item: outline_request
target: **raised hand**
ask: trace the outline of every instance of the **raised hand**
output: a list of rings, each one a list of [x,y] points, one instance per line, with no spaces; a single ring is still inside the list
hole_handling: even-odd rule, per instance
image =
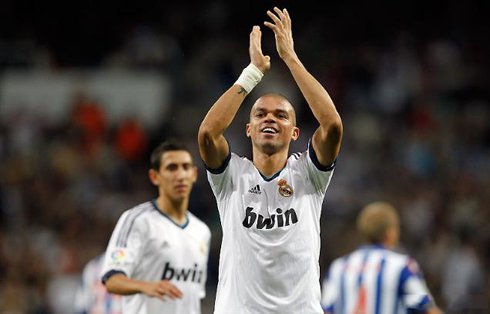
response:
[[[266,56],[263,55],[261,45],[261,38],[262,34],[259,26],[253,26],[252,32],[250,34],[250,41],[249,52],[252,65],[253,64],[260,69],[262,73],[267,72],[270,68],[270,57],[266,55]]]
[[[281,10],[274,6],[275,15],[272,11],[267,11],[268,16],[272,19],[274,23],[264,22],[264,25],[271,29],[275,35],[276,46],[279,56],[284,60],[287,58],[296,56],[294,49],[294,43],[292,35],[291,24],[291,19],[287,10],[285,9]]]

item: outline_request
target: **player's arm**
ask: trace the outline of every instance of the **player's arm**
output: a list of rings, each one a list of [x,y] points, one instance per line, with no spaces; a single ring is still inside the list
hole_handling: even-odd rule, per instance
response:
[[[247,91],[247,86],[241,86],[238,81],[234,85],[225,92],[214,104],[208,112],[201,124],[198,135],[199,148],[202,159],[209,168],[214,169],[219,169],[229,153],[229,147],[223,135],[224,131],[229,127],[250,89]],[[251,62],[262,73],[258,73],[260,76],[270,69],[270,58],[263,55],[261,48],[261,32],[259,26],[254,26],[250,35],[250,42],[249,51]]]
[[[147,231],[148,227],[144,220],[138,218],[140,214],[146,212],[143,210],[139,212],[133,211],[126,211],[118,221],[109,242],[105,255],[101,279],[107,290],[111,293],[122,295],[130,295],[139,293],[143,293],[152,297],[158,297],[162,299],[166,295],[173,299],[183,295],[176,287],[166,280],[156,282],[140,281],[131,278],[135,267],[142,259],[142,252],[148,239]]]
[[[402,288],[402,298],[404,303],[412,312],[417,313],[440,314],[444,313],[438,308],[433,299],[423,277],[417,262],[411,258],[408,262],[406,267],[401,271],[400,277]]]
[[[324,88],[306,69],[299,59],[294,49],[294,45],[291,27],[291,19],[287,10],[280,10],[274,7],[275,14],[269,11],[267,13],[274,23],[267,22],[263,23],[274,32],[278,54],[288,67],[293,77],[310,107],[320,126],[313,135],[312,144],[321,165],[328,166],[334,162],[339,152],[340,148],[343,131],[342,121],[331,98]]]
[[[164,280],[157,282],[140,281],[129,278],[123,274],[115,274],[106,281],[106,288],[111,293],[122,295],[131,295],[139,293],[143,293],[150,297],[157,297],[163,300],[165,296],[175,299],[181,298],[183,295],[181,291],[167,280]]]

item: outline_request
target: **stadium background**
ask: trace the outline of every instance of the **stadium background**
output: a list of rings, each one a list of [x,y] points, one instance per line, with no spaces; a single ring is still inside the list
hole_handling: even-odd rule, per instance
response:
[[[69,305],[83,265],[103,251],[118,216],[126,209],[157,195],[147,178],[149,150],[164,138],[175,135],[193,150],[200,176],[192,195],[190,210],[210,225],[213,235],[209,267],[208,291],[203,313],[211,313],[217,279],[217,269],[221,232],[215,202],[198,156],[196,136],[199,124],[212,103],[231,85],[248,62],[248,35],[252,25],[262,25],[266,11],[275,5],[287,7],[292,16],[296,51],[308,69],[327,87],[343,119],[345,134],[337,169],[323,205],[321,266],[323,274],[331,260],[357,246],[355,215],[366,202],[381,199],[393,202],[402,214],[402,244],[420,263],[429,285],[439,304],[450,313],[488,313],[490,289],[488,274],[490,262],[490,165],[489,22],[479,1],[393,1],[389,3],[342,1],[323,3],[271,1],[239,3],[228,1],[141,1],[128,4],[79,1],[60,3],[2,0],[0,10],[0,313],[70,313]],[[275,50],[272,33],[263,27],[263,51],[272,57],[272,70],[248,98],[227,134],[234,152],[250,157],[251,149],[244,132],[249,106],[262,92],[281,92],[291,99],[296,108],[301,134],[292,151],[304,150],[316,123]]]

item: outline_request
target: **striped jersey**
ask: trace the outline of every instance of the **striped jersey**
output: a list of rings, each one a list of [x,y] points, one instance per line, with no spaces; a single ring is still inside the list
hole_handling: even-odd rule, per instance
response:
[[[322,306],[327,313],[364,314],[390,314],[407,313],[408,309],[423,310],[435,305],[432,297],[425,283],[418,265],[415,260],[406,255],[394,252],[381,246],[372,245],[370,246],[363,246],[348,255],[337,259],[332,263],[323,283],[322,296]]]
[[[214,170],[208,169],[208,179],[216,198],[223,231],[223,237],[220,255],[219,276],[214,314],[259,314],[263,313],[298,314],[322,314],[321,300],[319,259],[320,247],[320,218],[323,199],[333,172],[333,166],[323,167],[318,161],[311,144],[307,151],[291,155],[283,169],[271,177],[267,178],[261,174],[251,161],[231,153],[220,169]]]
[[[114,294],[110,294],[100,280],[100,274],[102,270],[104,259],[104,254],[101,254],[87,263],[83,270],[82,276],[79,288],[77,290],[75,300],[75,314],[122,314],[122,297]]]
[[[110,276],[119,273],[136,280],[156,282],[167,279],[183,293],[182,299],[172,300],[167,296],[163,302],[160,298],[149,297],[141,293],[123,297],[123,314],[133,313],[144,314],[160,313],[189,314],[196,314],[201,313],[200,302],[205,295],[205,289],[208,255],[211,234],[209,229],[206,225],[190,212],[186,212],[186,222],[181,225],[177,223],[159,209],[155,200],[141,204],[123,213],[118,222],[112,235],[106,252],[104,265],[102,273],[102,280],[104,284]]]

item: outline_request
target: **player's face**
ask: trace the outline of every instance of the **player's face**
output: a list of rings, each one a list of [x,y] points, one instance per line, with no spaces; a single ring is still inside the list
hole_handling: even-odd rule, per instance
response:
[[[294,110],[290,103],[284,99],[272,96],[260,97],[252,108],[250,116],[250,121],[247,125],[247,136],[251,138],[253,145],[261,151],[268,154],[273,154],[289,147],[291,140],[296,140],[299,134],[299,130],[295,125],[295,117]]]
[[[168,151],[163,154],[161,158],[161,164],[160,169],[157,173],[155,170],[150,170],[150,177],[152,182],[159,187],[160,194],[163,194],[173,200],[181,200],[189,197],[193,185],[197,178],[197,169],[193,164],[192,158],[188,151],[180,150],[178,151]]]

